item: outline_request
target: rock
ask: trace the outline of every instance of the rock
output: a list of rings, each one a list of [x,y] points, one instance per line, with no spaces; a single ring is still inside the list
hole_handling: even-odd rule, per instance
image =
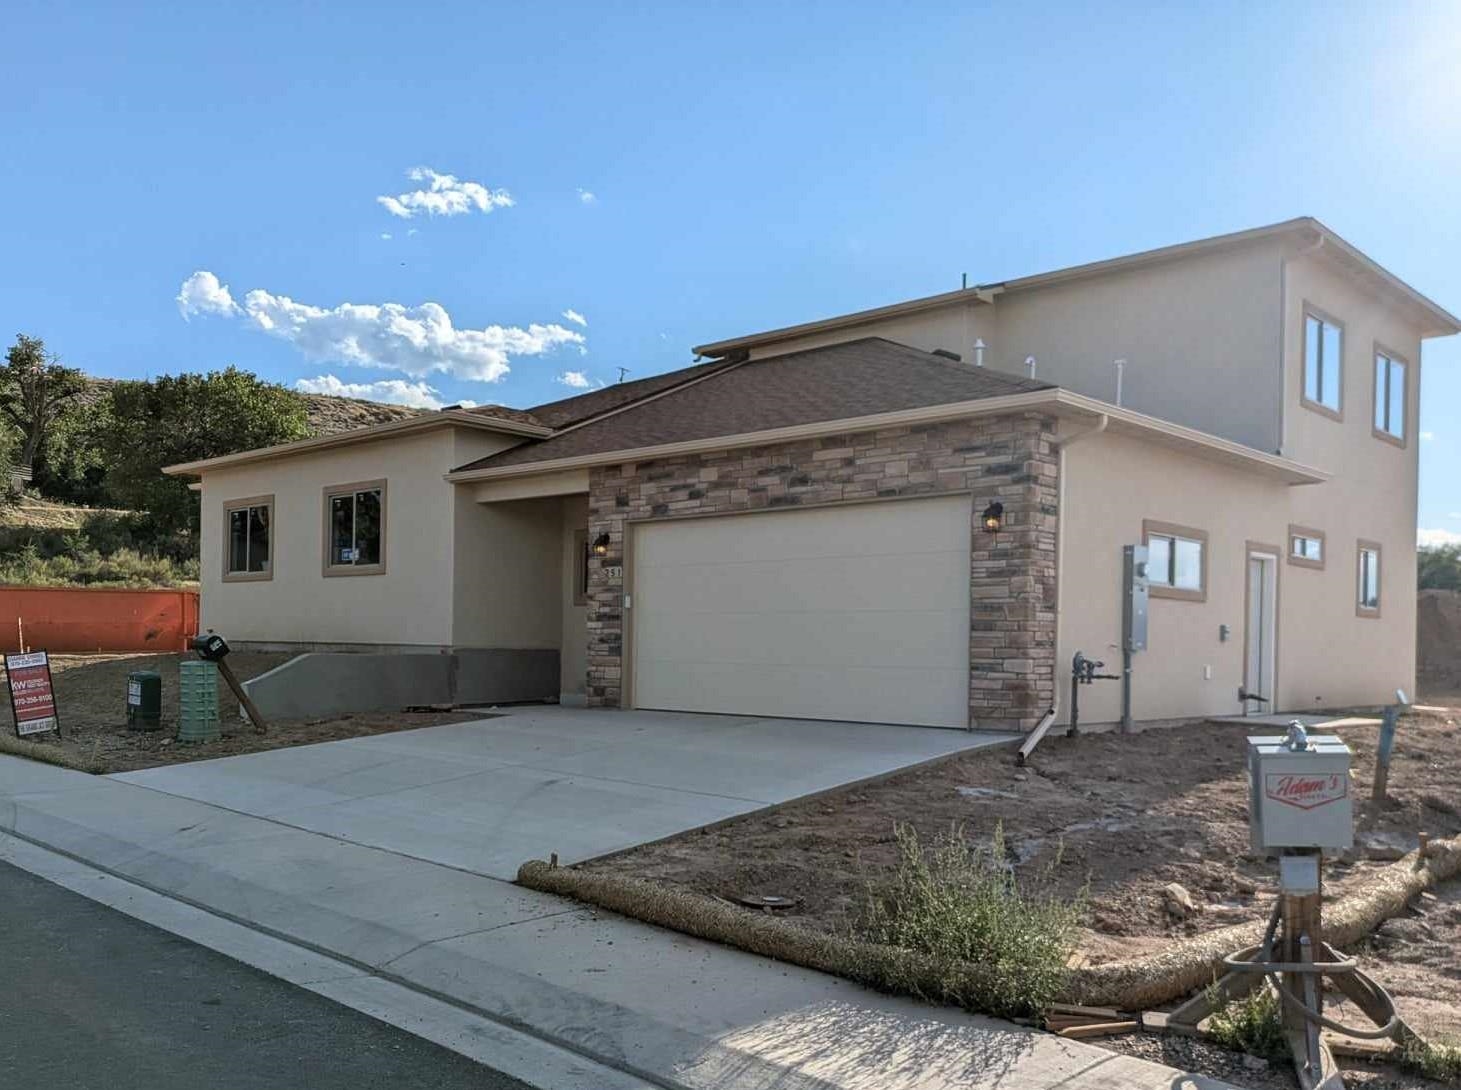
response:
[[[1259,1072],[1267,1071],[1269,1067],[1269,1062],[1265,1059],[1257,1056],[1249,1055],[1244,1055],[1242,1059],[1242,1063],[1245,1068],[1252,1071]]]
[[[1258,885],[1256,881],[1246,876],[1239,875],[1235,877],[1232,884],[1235,892],[1246,895],[1252,895],[1256,893],[1258,889]]]
[[[1185,919],[1200,912],[1200,908],[1190,892],[1182,885],[1174,882],[1165,886],[1162,891],[1165,907],[1168,914],[1178,919]]]

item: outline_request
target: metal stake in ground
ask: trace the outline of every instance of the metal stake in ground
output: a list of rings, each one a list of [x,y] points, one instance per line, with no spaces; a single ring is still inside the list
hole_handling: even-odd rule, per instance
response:
[[[266,734],[267,726],[261,714],[226,661],[230,648],[222,636],[212,632],[195,637],[189,645],[202,659],[214,662],[226,683],[242,705],[257,734]]]

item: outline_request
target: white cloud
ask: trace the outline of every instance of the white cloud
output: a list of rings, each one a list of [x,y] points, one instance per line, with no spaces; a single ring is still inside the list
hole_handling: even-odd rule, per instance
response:
[[[500,207],[511,207],[516,202],[505,189],[493,190],[477,182],[463,181],[452,175],[440,173],[427,167],[416,167],[407,172],[409,180],[428,183],[426,187],[392,196],[386,195],[377,197],[377,202],[393,215],[407,220],[419,214],[451,216],[469,213],[474,209],[486,214]]]
[[[379,236],[381,240],[391,240],[393,236],[391,233],[386,232],[382,232]]]
[[[554,380],[563,385],[578,389],[590,388],[591,382],[583,371],[565,371]]]
[[[204,314],[229,315],[236,313],[238,309],[227,286],[222,284],[212,272],[197,270],[183,282],[176,299],[180,312],[185,319]]]
[[[596,204],[598,200],[596,194],[591,191],[581,188],[577,190],[579,201],[586,205]]]
[[[1454,511],[1448,513],[1446,517],[1450,519],[1461,519],[1461,511]]]
[[[258,289],[248,292],[239,306],[212,273],[199,271],[184,282],[177,299],[183,315],[214,314],[238,317],[254,328],[291,343],[307,358],[401,371],[417,379],[433,373],[446,373],[463,380],[497,382],[508,374],[512,357],[541,355],[566,345],[584,346],[585,334],[556,323],[532,324],[526,327],[491,325],[476,329],[457,328],[445,308],[432,301],[409,307],[398,303],[368,304],[345,303],[327,309]]]
[[[588,324],[585,317],[580,313],[570,308],[563,311],[561,316],[566,320],[582,327],[587,327]]]
[[[1434,440],[1435,436],[1433,432],[1427,431],[1422,431],[1420,434],[1420,440],[1428,442]]]
[[[1417,537],[1419,545],[1423,547],[1431,547],[1461,544],[1461,533],[1443,529],[1419,529]]]
[[[423,381],[413,382],[395,379],[364,383],[346,383],[332,374],[324,374],[311,379],[298,379],[293,388],[299,392],[368,400],[431,410],[442,409],[446,403],[442,400],[438,389]],[[470,407],[476,403],[464,400],[452,403]]]

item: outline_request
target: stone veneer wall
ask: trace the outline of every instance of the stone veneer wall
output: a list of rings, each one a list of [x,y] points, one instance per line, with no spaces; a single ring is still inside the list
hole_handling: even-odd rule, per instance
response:
[[[588,539],[609,533],[609,556],[592,563],[589,577],[588,700],[591,705],[619,706],[624,684],[623,577],[624,549],[628,525],[641,520],[812,506],[887,498],[963,492],[972,493],[969,725],[977,727],[1030,729],[1054,702],[1057,475],[1053,419],[1031,413],[884,429],[593,469],[590,478]],[[1005,504],[1004,530],[986,534],[979,525],[979,513],[994,498]]]

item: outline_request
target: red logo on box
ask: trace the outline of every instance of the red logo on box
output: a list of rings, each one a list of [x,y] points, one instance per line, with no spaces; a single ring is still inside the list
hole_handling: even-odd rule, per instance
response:
[[[1346,798],[1348,794],[1348,776],[1341,774],[1307,775],[1288,773],[1268,773],[1265,778],[1265,797],[1280,803],[1305,810],[1315,809]]]

